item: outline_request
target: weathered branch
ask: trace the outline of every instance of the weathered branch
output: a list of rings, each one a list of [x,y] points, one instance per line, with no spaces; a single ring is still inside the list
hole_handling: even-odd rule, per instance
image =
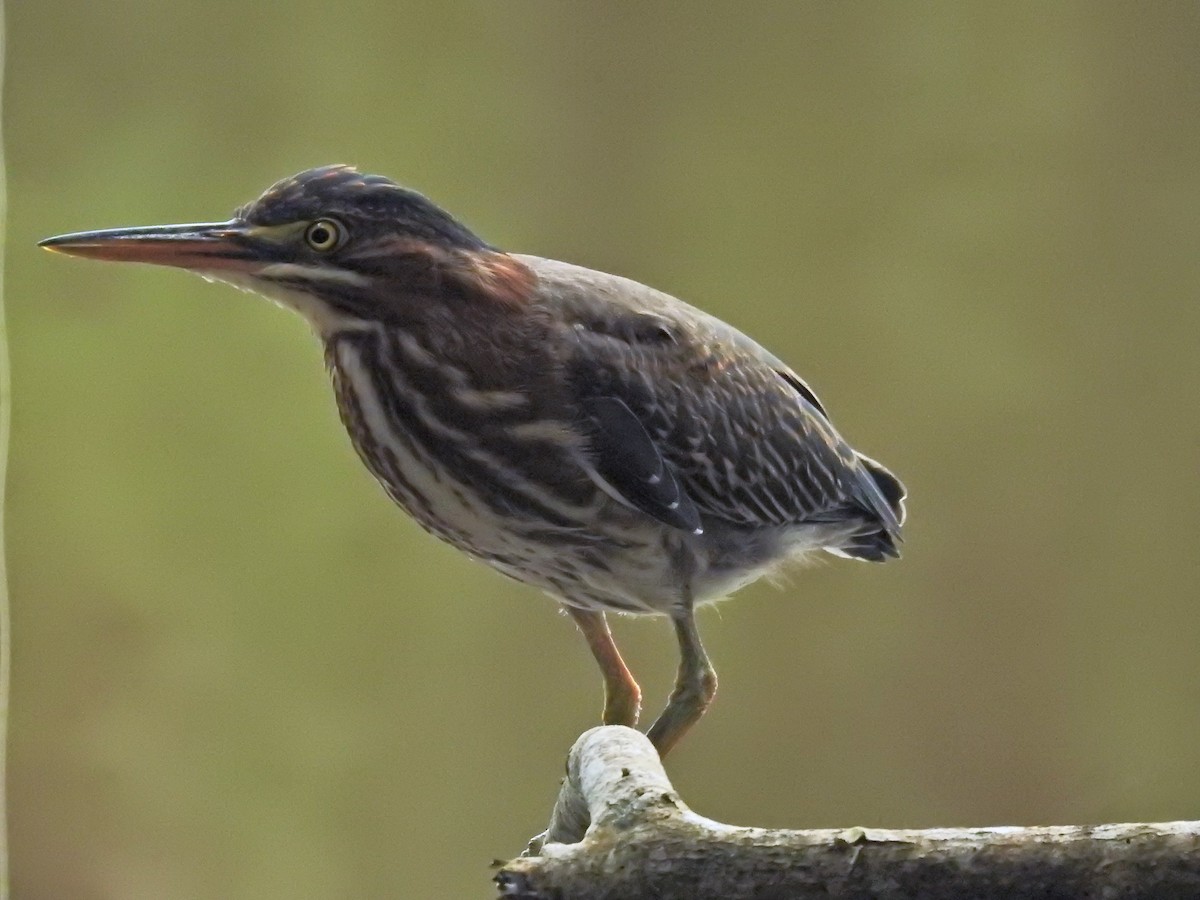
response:
[[[546,833],[533,841],[525,855],[506,864],[495,877],[502,897],[526,900],[627,900],[680,898],[690,900],[774,900],[815,898],[951,900],[1105,898],[1109,900],[1193,900],[1200,897],[1200,822],[1051,827],[896,830],[854,828],[793,831],[732,827],[693,814],[674,791],[651,744],[641,733],[618,725],[585,731],[571,750],[566,777]]]

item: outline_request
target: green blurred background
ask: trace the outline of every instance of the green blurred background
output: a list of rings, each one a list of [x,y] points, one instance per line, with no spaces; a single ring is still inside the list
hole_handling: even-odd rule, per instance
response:
[[[391,506],[357,461],[337,421],[318,348],[303,323],[264,302],[175,272],[75,261],[37,251],[36,238],[82,228],[221,218],[278,178],[310,165],[345,160],[420,188],[500,245],[626,274],[698,304],[763,340],[811,381],[852,443],[896,469],[912,491],[905,560],[880,568],[833,561],[704,613],[701,626],[723,681],[717,704],[668,766],[686,800],[707,816],[759,826],[909,826],[1157,820],[1200,816],[1200,565],[1200,413],[1200,14],[1195,4],[1009,4],[285,3],[10,2],[5,113],[10,198],[7,292],[15,380],[8,547],[16,634],[10,787],[14,894],[21,899],[490,897],[488,861],[515,854],[544,824],[568,745],[599,713],[599,678],[582,641],[550,602],[429,539]],[[676,655],[664,621],[620,621],[618,633],[655,709],[666,696]]]

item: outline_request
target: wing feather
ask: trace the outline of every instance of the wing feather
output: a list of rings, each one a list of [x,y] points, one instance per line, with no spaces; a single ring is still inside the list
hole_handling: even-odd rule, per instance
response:
[[[746,336],[710,317],[672,323],[668,314],[631,311],[596,322],[576,321],[569,326],[567,369],[572,393],[594,436],[593,445],[599,473],[633,505],[676,527],[693,529],[693,514],[747,527],[779,526],[858,519],[875,520],[886,543],[898,539],[903,489],[887,470],[853,451],[833,428],[814,392],[789,369]]]

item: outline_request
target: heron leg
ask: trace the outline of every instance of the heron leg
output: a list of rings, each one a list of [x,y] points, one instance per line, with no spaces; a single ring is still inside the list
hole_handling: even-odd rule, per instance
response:
[[[567,610],[584,636],[601,670],[604,679],[605,699],[602,721],[606,725],[618,724],[632,727],[637,725],[640,712],[641,692],[639,685],[625,663],[614,641],[603,612],[581,609],[565,604]]]
[[[696,627],[694,611],[689,603],[671,614],[680,648],[680,661],[676,683],[665,708],[650,728],[647,735],[663,758],[692,726],[699,720],[711,703],[717,689],[717,677],[702,644]]]

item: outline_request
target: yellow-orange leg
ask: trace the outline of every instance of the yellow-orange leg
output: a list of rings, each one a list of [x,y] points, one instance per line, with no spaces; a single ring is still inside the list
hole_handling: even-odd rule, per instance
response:
[[[632,727],[636,726],[640,714],[641,692],[639,685],[623,660],[610,631],[604,613],[565,606],[583,634],[601,670],[604,680],[605,699],[602,720],[605,725],[617,724]]]
[[[676,684],[670,696],[666,707],[650,728],[647,735],[663,758],[702,716],[710,704],[717,690],[717,677],[700,640],[695,622],[694,613],[690,606],[672,614],[681,655]]]

